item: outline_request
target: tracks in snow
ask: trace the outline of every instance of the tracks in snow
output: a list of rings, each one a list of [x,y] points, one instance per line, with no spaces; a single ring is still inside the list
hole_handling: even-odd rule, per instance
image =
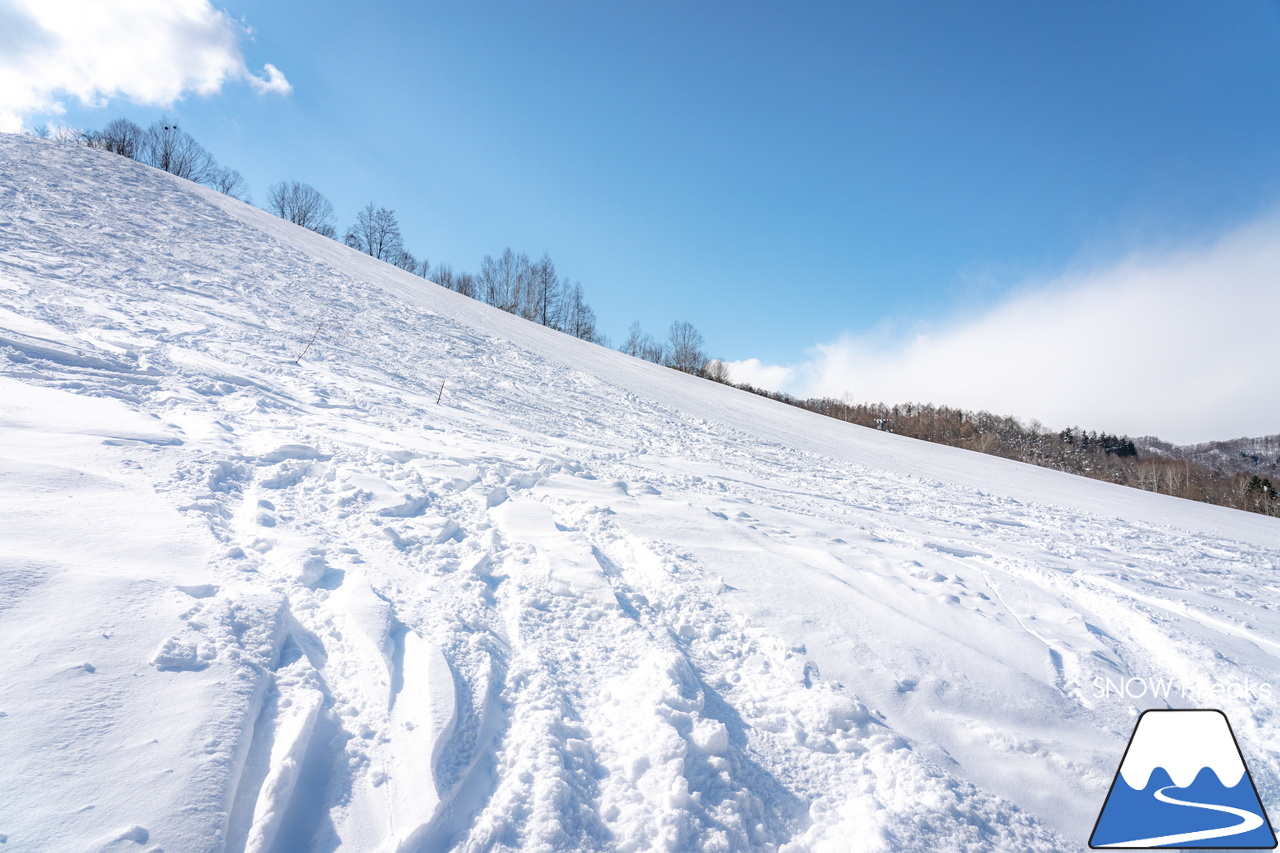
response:
[[[239,730],[219,730],[227,845],[235,850],[388,850],[842,848],[855,833],[869,848],[1059,849],[1063,843],[1011,800],[1067,827],[1104,787],[1129,707],[1092,701],[1087,688],[1096,673],[1204,676],[1269,672],[1275,630],[1280,594],[1259,576],[1280,566],[1277,553],[1013,500],[806,454],[641,398],[451,318],[476,314],[451,296],[395,300],[337,245],[287,241],[268,224],[248,227],[191,190],[130,174],[127,206],[42,163],[23,179],[56,188],[79,218],[71,229],[22,186],[22,226],[8,225],[0,298],[6,372],[24,382],[127,403],[133,417],[95,427],[101,457],[159,485],[162,499],[200,523],[216,549],[202,576],[179,581],[190,614],[173,636],[156,636],[152,675],[212,682],[232,661],[246,680],[219,700],[243,713]],[[1274,747],[1272,712],[1254,708],[1242,725]],[[303,363],[294,361],[322,319],[325,325]],[[146,843],[174,845],[150,825]],[[1280,776],[1255,766],[1263,788]]]
[[[780,849],[789,843],[837,844],[855,822],[872,839],[878,824],[887,838],[938,838],[938,827],[918,823],[912,802],[925,791],[970,815],[949,829],[955,839],[979,843],[988,824],[1031,844],[1043,831],[999,801],[918,761],[902,739],[839,686],[825,682],[803,653],[752,626],[724,597],[730,590],[680,549],[628,532],[609,504],[631,499],[627,482],[601,480],[573,459],[530,456],[524,466],[490,458],[467,438],[445,436],[453,455],[355,450],[330,442],[290,443],[183,471],[175,488],[202,482],[209,491],[186,504],[225,542],[224,568],[272,584],[288,598],[292,622],[271,694],[262,708],[232,821],[232,849],[275,851],[282,831],[311,833],[320,848],[352,838],[376,839],[384,850],[599,849]],[[302,808],[299,790],[320,791],[315,775],[325,775],[323,807]],[[857,791],[865,802],[855,809],[832,791]]]

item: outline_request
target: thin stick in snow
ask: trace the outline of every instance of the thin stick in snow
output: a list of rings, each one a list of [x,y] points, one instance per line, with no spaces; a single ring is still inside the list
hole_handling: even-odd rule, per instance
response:
[[[318,336],[324,325],[322,320],[318,325],[312,337],[304,349],[295,360],[295,364],[300,364],[301,357],[305,356]]]
[[[446,380],[442,379],[436,403],[437,405],[440,404],[444,388],[445,381]]]

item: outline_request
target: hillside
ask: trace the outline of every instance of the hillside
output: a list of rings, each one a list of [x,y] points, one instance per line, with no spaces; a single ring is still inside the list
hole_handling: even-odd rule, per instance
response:
[[[1280,475],[1280,434],[1260,437],[1243,438],[1188,445],[1176,445],[1151,437],[1144,437],[1136,441],[1145,452],[1173,459],[1190,461],[1224,473],[1257,474],[1270,477]]]
[[[1082,850],[1140,709],[1167,704],[1098,689],[1132,677],[1182,680],[1167,705],[1222,708],[1230,718],[1266,805],[1280,806],[1280,719],[1256,693],[1274,677],[1280,640],[1280,522],[860,428],[647,363],[552,332],[445,290],[229,198],[114,155],[22,137],[0,136],[0,613],[8,652],[0,658],[0,841],[12,850],[318,851],[549,850]]]
[[[1249,438],[1179,447],[1150,436],[1136,439],[1072,427],[1053,431],[1034,421],[1028,423],[1018,418],[931,404],[858,404],[826,398],[801,399],[747,385],[733,386],[783,403],[850,423],[917,439],[980,452],[1107,482],[1280,518],[1280,497],[1271,481],[1280,465],[1280,437]]]

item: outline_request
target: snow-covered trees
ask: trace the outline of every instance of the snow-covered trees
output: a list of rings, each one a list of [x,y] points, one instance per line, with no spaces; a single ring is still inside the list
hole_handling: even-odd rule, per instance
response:
[[[1267,478],[1254,474],[1245,479],[1245,475],[1239,475],[1238,478],[1242,486],[1242,495],[1245,504],[1244,508],[1267,515],[1280,515],[1280,490]]]

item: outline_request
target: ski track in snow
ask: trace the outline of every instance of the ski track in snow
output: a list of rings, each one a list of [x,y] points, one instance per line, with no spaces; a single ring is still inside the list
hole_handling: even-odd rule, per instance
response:
[[[648,850],[1082,850],[1138,710],[1153,703],[1096,696],[1095,679],[1155,676],[1202,684],[1268,680],[1277,670],[1280,526],[1245,517],[951,452],[838,424],[828,453],[766,431],[758,422],[811,423],[784,407],[605,352],[500,314],[213,193],[108,154],[0,135],[0,527],[0,615],[10,655],[0,665],[0,832],[5,850],[331,851]],[[1264,802],[1280,793],[1280,736],[1271,702],[1176,694],[1170,702],[1223,708],[1238,731]],[[723,417],[681,404],[684,393],[724,406]],[[919,474],[879,462],[888,453],[921,461]],[[1044,488],[1045,500],[1028,500],[1020,483]],[[1116,517],[1125,499],[1142,511]]]

